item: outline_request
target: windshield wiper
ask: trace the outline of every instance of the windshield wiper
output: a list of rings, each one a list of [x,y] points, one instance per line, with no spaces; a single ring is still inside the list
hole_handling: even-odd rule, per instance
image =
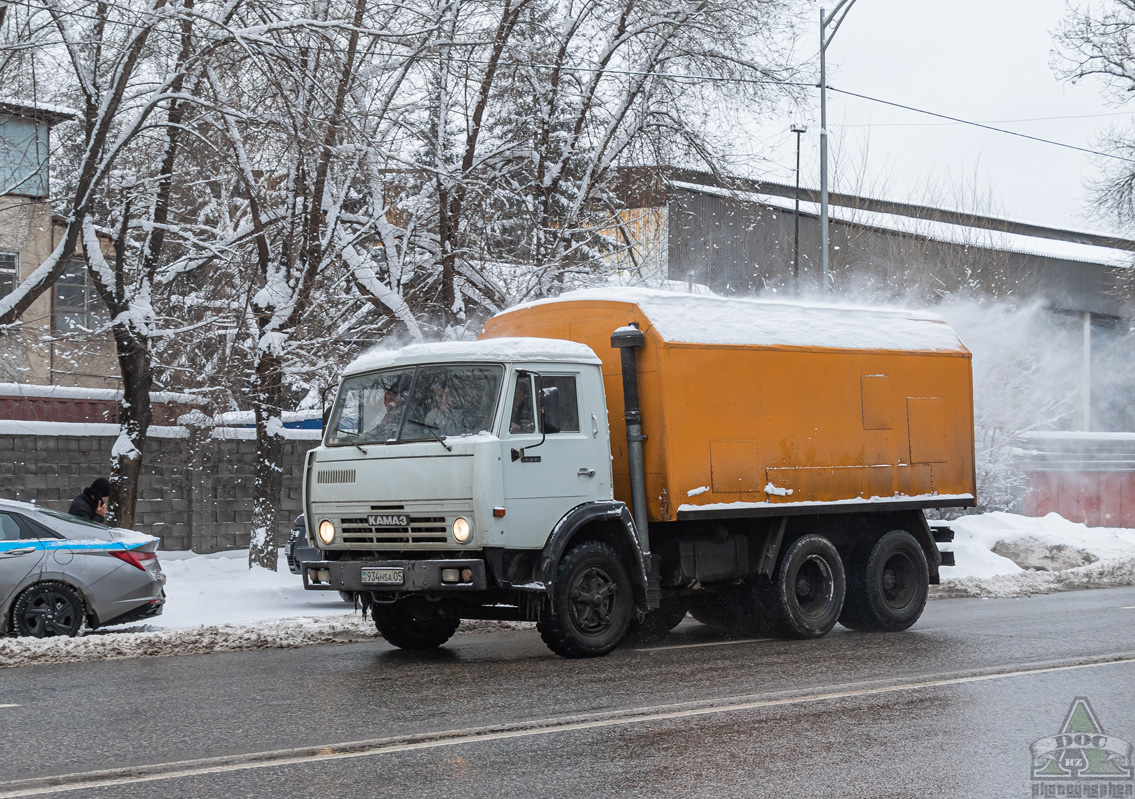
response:
[[[365,448],[356,441],[349,440],[351,439],[359,437],[360,434],[356,432],[348,432],[344,431],[344,437],[347,438],[348,442],[357,448],[365,455],[369,454]]]
[[[436,432],[439,428],[436,426],[420,420],[414,419],[406,419],[410,422],[428,430],[430,434],[437,442],[442,444],[447,451],[452,451],[452,447],[445,442],[445,438]]]

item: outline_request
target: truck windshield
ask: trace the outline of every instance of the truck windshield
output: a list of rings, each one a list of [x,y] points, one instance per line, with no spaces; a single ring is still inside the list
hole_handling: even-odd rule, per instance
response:
[[[350,377],[343,381],[330,421],[326,444],[331,445],[356,445],[425,440],[475,434],[491,429],[504,369],[496,365],[432,365],[391,370]]]

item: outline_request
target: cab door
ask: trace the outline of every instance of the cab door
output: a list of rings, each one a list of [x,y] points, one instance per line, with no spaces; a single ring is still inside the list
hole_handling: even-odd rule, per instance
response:
[[[24,531],[14,514],[0,511],[0,606],[6,607],[16,591],[21,588],[29,574],[37,569],[44,555],[42,543],[29,537],[29,533]]]
[[[542,548],[556,523],[571,509],[586,502],[612,498],[609,436],[601,377],[598,367],[562,364],[544,364],[514,371],[506,396],[508,400],[501,437],[504,487],[506,547]],[[549,412],[543,435],[540,431],[537,395],[542,394]]]

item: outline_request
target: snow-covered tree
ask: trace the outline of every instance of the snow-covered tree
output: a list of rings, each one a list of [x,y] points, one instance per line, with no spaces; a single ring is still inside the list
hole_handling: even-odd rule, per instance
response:
[[[566,275],[593,273],[607,244],[599,232],[614,225],[610,180],[618,164],[677,162],[715,169],[733,138],[725,122],[730,110],[769,108],[789,73],[779,50],[791,5],[780,0],[727,2],[648,0],[557,2],[550,0],[459,0],[435,5],[437,40],[419,67],[429,94],[411,123],[419,145],[411,172],[432,185],[432,201],[422,204],[437,213],[437,312],[444,325],[461,325],[474,314],[496,311],[505,296],[515,299],[557,291]],[[502,276],[523,281],[523,292],[502,285]]]
[[[1119,107],[1130,103],[1135,85],[1135,40],[1131,37],[1135,28],[1135,0],[1104,0],[1098,4],[1070,6],[1056,37],[1058,48],[1055,67],[1060,76],[1074,83],[1087,78],[1096,78],[1101,82],[1105,96]],[[1125,127],[1116,126],[1104,136],[1101,143],[1108,152],[1121,158],[1101,163],[1104,177],[1095,185],[1095,200],[1098,208],[1126,225],[1135,224],[1135,144],[1135,131],[1128,122]]]
[[[275,569],[283,440],[281,414],[289,394],[289,373],[295,368],[300,329],[325,299],[334,299],[333,315],[342,315],[344,300],[327,290],[344,259],[355,260],[357,243],[340,230],[343,217],[366,204],[360,197],[358,173],[372,153],[355,123],[354,111],[371,101],[369,93],[391,77],[386,73],[401,48],[412,43],[416,30],[403,20],[405,9],[400,4],[378,5],[362,0],[300,2],[258,8],[263,30],[255,43],[245,42],[255,57],[230,64],[228,70],[209,69],[207,80],[217,108],[216,126],[239,189],[229,195],[237,210],[226,214],[229,261],[250,269],[250,299],[244,310],[253,342],[249,356],[247,398],[255,412],[257,436],[256,488],[249,561]]]
[[[65,218],[61,241],[48,258],[7,296],[0,299],[0,325],[11,324],[60,277],[80,242],[92,281],[109,312],[109,331],[113,336],[124,389],[120,422],[122,431],[112,453],[112,522],[132,527],[144,445],[151,417],[150,394],[155,379],[150,343],[158,335],[153,305],[153,284],[167,264],[163,251],[169,231],[174,172],[194,81],[213,50],[232,35],[227,29],[242,0],[200,4],[193,0],[147,0],[120,5],[82,0],[50,0],[30,13],[21,29],[27,56],[1,64],[24,89],[79,110],[79,129],[56,158],[64,187],[54,208]],[[99,233],[100,222],[114,232]],[[108,258],[107,239],[113,242]]]

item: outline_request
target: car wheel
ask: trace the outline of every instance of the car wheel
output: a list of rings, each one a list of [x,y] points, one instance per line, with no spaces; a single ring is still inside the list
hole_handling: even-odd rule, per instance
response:
[[[355,593],[350,591],[341,591],[343,590],[337,592],[343,601],[351,604],[355,604]]]
[[[862,631],[895,632],[907,629],[922,615],[928,596],[929,582],[927,561],[920,545],[907,531],[895,530],[884,534],[865,556],[854,561],[848,575],[848,596],[839,622],[846,627]]]
[[[824,536],[812,534],[797,539],[785,553],[771,584],[767,586],[762,604],[769,614],[770,632],[785,638],[804,639],[818,638],[827,634],[839,619],[845,596],[845,575],[841,558],[834,546]]]
[[[28,588],[17,599],[12,612],[13,627],[19,635],[41,638],[62,636],[75,637],[82,635],[87,627],[85,603],[72,588],[62,583],[52,581],[39,583]]]
[[[375,603],[372,608],[373,619],[379,632],[390,644],[403,649],[428,649],[440,647],[452,637],[460,625],[460,619],[441,616],[437,605],[419,597],[413,597],[390,603]]]
[[[550,600],[536,626],[548,648],[560,656],[577,658],[601,656],[613,650],[625,636],[631,623],[634,603],[630,579],[618,555],[609,545],[599,542],[586,542],[575,547],[564,555],[558,566]]]

